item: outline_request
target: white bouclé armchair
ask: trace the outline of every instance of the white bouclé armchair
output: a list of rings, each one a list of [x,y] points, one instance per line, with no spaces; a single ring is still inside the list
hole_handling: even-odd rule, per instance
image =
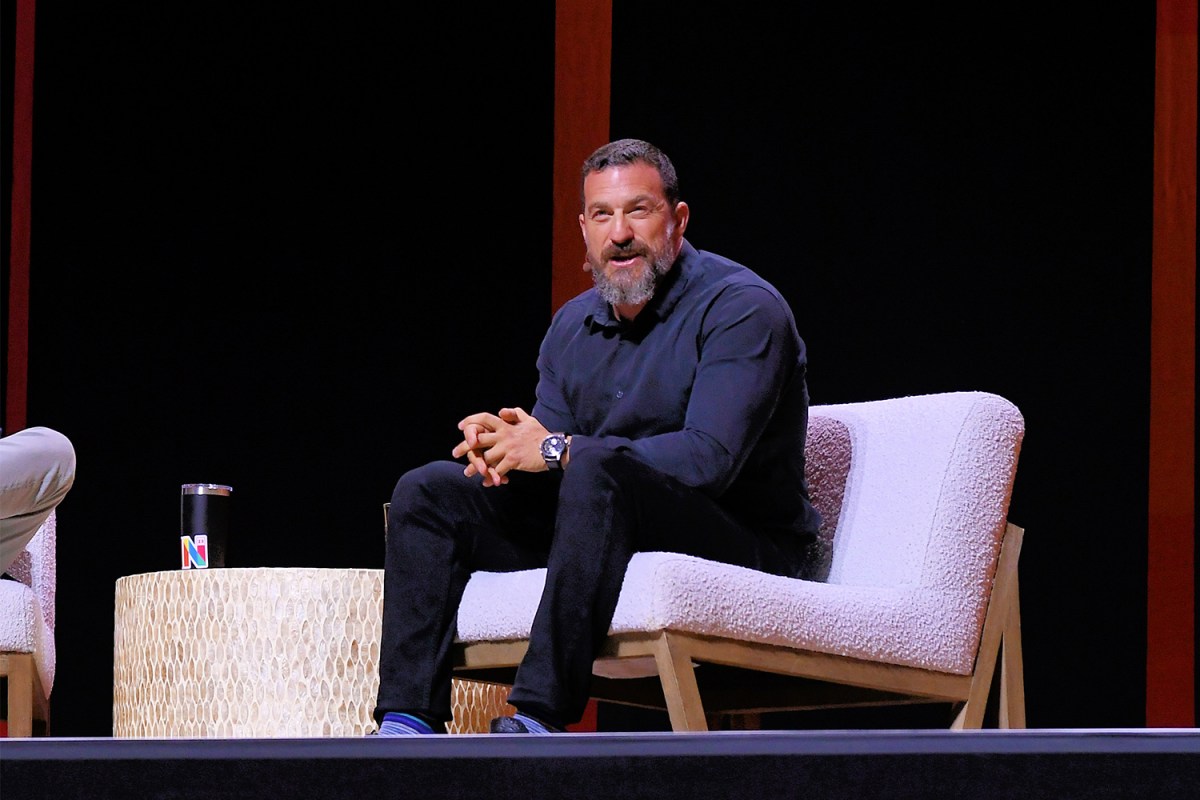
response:
[[[12,580],[0,580],[0,675],[7,679],[8,737],[28,737],[34,734],[34,721],[41,722],[41,733],[49,733],[49,696],[53,686],[56,661],[55,637],[56,543],[56,512],[52,511],[23,551],[7,570]]]
[[[1009,400],[987,392],[951,392],[810,408],[807,472],[815,504],[826,518],[820,535],[828,556],[822,580],[777,577],[680,554],[657,552],[637,553],[628,568],[609,637],[594,670],[593,698],[667,709],[674,731],[708,730],[709,715],[942,701],[957,707],[953,728],[981,728],[997,662],[1001,669],[998,726],[1025,727],[1016,567],[1024,531],[1007,520],[1024,426],[1023,416]],[[474,574],[458,610],[457,678],[507,683],[524,651],[546,571]]]

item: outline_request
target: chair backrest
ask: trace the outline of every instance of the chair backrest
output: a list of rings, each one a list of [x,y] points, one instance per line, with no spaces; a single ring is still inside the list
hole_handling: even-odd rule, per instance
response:
[[[833,550],[827,578],[829,583],[883,587],[921,587],[959,599],[978,595],[979,582],[991,580],[1007,514],[1025,421],[1012,403],[997,395],[983,392],[953,392],[811,408],[808,449],[809,479],[815,505],[826,518],[821,534]]]
[[[27,544],[24,550],[10,566],[7,571],[10,576],[31,588],[39,604],[43,618],[50,631],[54,631],[55,617],[56,558],[56,510],[52,510],[50,514]]]

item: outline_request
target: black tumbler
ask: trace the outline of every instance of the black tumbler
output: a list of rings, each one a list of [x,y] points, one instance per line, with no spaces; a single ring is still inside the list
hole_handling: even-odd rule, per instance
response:
[[[181,488],[181,569],[203,569],[224,567],[230,516],[231,487],[217,484],[184,484]]]

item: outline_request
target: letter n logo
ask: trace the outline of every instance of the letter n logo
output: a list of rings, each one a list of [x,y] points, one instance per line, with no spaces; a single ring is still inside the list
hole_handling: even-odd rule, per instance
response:
[[[181,536],[181,547],[182,569],[208,569],[207,548],[207,535],[203,534],[193,536]]]

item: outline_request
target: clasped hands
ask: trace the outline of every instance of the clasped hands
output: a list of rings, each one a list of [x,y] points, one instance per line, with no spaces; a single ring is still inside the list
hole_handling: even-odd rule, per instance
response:
[[[466,457],[468,461],[463,474],[468,477],[481,474],[484,486],[499,486],[508,482],[508,473],[514,470],[534,472],[547,470],[546,464],[541,454],[541,443],[549,432],[533,417],[520,408],[502,408],[497,415],[486,413],[473,414],[460,421],[457,426],[465,438],[452,451],[454,458]]]

